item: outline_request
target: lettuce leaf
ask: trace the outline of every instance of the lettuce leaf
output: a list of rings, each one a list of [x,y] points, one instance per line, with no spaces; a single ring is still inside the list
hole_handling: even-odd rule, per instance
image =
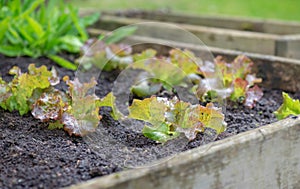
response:
[[[282,94],[283,98],[283,103],[274,113],[279,120],[283,119],[289,116],[290,115],[299,115],[300,113],[300,101],[298,100],[292,99],[287,93],[283,92]]]
[[[69,87],[68,94],[70,99],[70,103],[68,109],[62,115],[61,121],[64,125],[64,129],[70,134],[68,135],[83,136],[94,131],[98,125],[101,118],[99,114],[99,108],[96,103],[100,99],[91,91],[97,83],[95,78],[91,78],[90,82],[85,83],[81,83],[78,78],[70,81],[68,77],[64,77],[64,81],[66,82]]]
[[[69,107],[65,94],[60,91],[53,89],[51,89],[46,92],[42,93],[40,97],[36,100],[32,107],[33,107],[31,113],[35,118],[40,120],[44,122],[52,120],[59,120],[61,119],[63,114]]]
[[[109,94],[108,94],[100,100],[97,100],[96,105],[97,103],[97,106],[101,108],[102,107],[106,107],[104,106],[111,107],[112,110],[111,115],[113,119],[118,120],[122,118],[123,117],[122,113],[118,110],[115,104],[115,100],[116,98],[113,94],[111,91]]]

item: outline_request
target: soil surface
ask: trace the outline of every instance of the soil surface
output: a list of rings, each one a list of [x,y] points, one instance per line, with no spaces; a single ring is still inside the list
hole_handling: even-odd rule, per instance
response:
[[[62,130],[47,130],[47,123],[43,123],[35,119],[29,114],[21,117],[17,112],[8,112],[0,109],[0,188],[56,188],[68,186],[97,177],[133,167],[142,166],[155,160],[175,154],[182,151],[197,147],[215,140],[218,140],[268,124],[277,121],[273,113],[280,105],[282,101],[281,90],[264,89],[264,96],[260,102],[252,109],[248,109],[229,102],[225,113],[228,126],[228,130],[219,136],[215,136],[209,131],[202,134],[198,134],[195,140],[188,142],[182,137],[162,145],[145,138],[137,129],[143,126],[143,122],[126,120],[119,122],[112,119],[109,113],[109,108],[102,108],[100,112],[103,117],[96,133],[84,138],[75,137],[71,137]],[[25,72],[29,63],[36,63],[37,66],[45,65],[49,68],[56,65],[51,61],[45,58],[41,58],[36,60],[26,57],[10,58],[0,55],[0,74],[6,81],[13,78],[6,73],[13,66],[18,66]],[[96,88],[96,94],[101,97],[107,94],[111,89],[118,72],[112,72],[108,73],[102,73],[98,80],[98,84]],[[60,76],[68,75],[74,78],[74,72],[57,67],[58,72]],[[292,94],[299,99],[300,93]],[[59,88],[67,88],[62,83]]]

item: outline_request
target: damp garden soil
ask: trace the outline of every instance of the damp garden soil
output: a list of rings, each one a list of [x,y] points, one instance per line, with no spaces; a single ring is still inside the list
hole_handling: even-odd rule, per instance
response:
[[[216,138],[210,138],[205,134],[199,133],[195,140],[179,145],[176,143],[172,143],[164,145],[159,144],[146,138],[139,132],[132,131],[125,125],[113,120],[109,114],[109,109],[105,108],[99,111],[103,117],[99,126],[104,137],[100,137],[93,139],[101,146],[101,150],[96,150],[88,141],[83,138],[77,137],[72,137],[62,130],[47,130],[48,124],[38,121],[29,114],[21,116],[16,112],[10,112],[0,109],[0,188],[56,188],[68,186],[97,177],[128,169],[125,165],[124,160],[126,158],[122,149],[126,149],[130,155],[129,161],[137,161],[147,157],[153,160],[157,159],[182,151],[188,150],[213,141],[218,140],[268,124],[277,121],[273,113],[282,103],[281,90],[269,89],[263,88],[264,94],[263,98],[259,101],[253,109],[244,108],[242,105],[228,103],[225,112],[225,119],[228,124],[227,130]],[[13,77],[7,74],[9,69],[13,66],[19,66],[24,73],[30,63],[34,63],[38,66],[45,65],[50,69],[52,66],[56,67],[60,77],[67,75],[74,79],[74,72],[57,66],[50,60],[46,58],[33,59],[26,57],[11,58],[0,55],[0,74],[4,80],[9,80]],[[96,94],[101,98],[111,91],[114,81],[118,75],[118,71],[108,72],[104,72],[98,79],[98,84],[96,87]],[[65,90],[68,88],[62,83],[58,87]],[[297,98],[300,98],[300,93],[291,95]],[[74,57],[67,56],[73,60]],[[116,145],[109,145],[113,142]]]

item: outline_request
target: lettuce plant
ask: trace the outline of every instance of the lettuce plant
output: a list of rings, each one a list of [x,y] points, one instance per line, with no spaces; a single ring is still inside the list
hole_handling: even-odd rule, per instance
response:
[[[99,114],[99,108],[95,102],[99,99],[95,94],[91,94],[91,91],[97,83],[95,78],[91,78],[90,82],[82,83],[76,77],[73,81],[66,77],[65,76],[64,80],[69,87],[68,93],[69,101],[69,105],[66,111],[63,112],[61,122],[65,125],[64,128],[70,135],[75,134],[73,135],[80,136],[85,135],[89,133],[89,132],[93,132],[98,125],[101,118]]]
[[[218,56],[215,60],[215,64],[210,65],[210,69],[206,69],[207,65],[202,70],[200,66],[201,71],[204,76],[208,76],[205,78],[200,80],[199,85],[197,90],[197,94],[201,100],[205,101],[206,98],[211,99],[212,93],[215,97],[219,97],[223,99],[228,98],[233,101],[237,102],[242,103],[246,106],[252,108],[255,104],[263,95],[262,91],[256,84],[261,82],[263,80],[260,78],[256,78],[255,74],[251,74],[252,70],[253,63],[247,56],[241,55],[234,59],[231,63],[227,63],[223,58],[224,57]]]
[[[69,135],[82,136],[94,131],[98,125],[101,118],[99,114],[99,107],[95,104],[99,98],[89,92],[96,84],[95,78],[91,78],[90,82],[86,83],[81,83],[76,77],[73,81],[68,78],[70,77],[64,77],[64,81],[66,82],[69,87],[67,93],[54,89],[49,89],[43,92],[33,105],[32,114],[35,118],[39,119],[42,121],[56,121],[50,125],[51,129],[63,127],[63,129],[69,133]]]
[[[283,98],[283,104],[274,112],[277,118],[278,119],[280,120],[285,118],[289,116],[290,115],[299,115],[300,113],[300,101],[298,100],[292,99],[287,93],[283,92],[282,94]]]
[[[193,140],[198,132],[203,132],[206,128],[210,128],[215,129],[218,134],[226,130],[226,124],[224,120],[224,116],[219,108],[214,107],[213,103],[208,103],[206,107],[199,105],[193,105],[189,103],[178,100],[176,97],[170,100],[164,98],[152,96],[153,97],[140,100],[134,99],[133,103],[129,108],[130,113],[128,117],[131,118],[141,120],[146,122],[142,132],[147,137],[153,140],[161,142],[165,142],[176,137],[181,133],[184,133],[189,140]]]
[[[41,66],[40,68],[36,68],[34,64],[30,64],[28,67],[28,73],[22,73],[18,67],[15,66],[8,72],[12,75],[14,75],[14,79],[8,83],[4,82],[1,78],[0,103],[0,105],[3,109],[11,111],[18,110],[21,115],[26,114],[30,109],[31,104],[32,100],[35,96],[34,94],[40,91],[48,88],[57,84],[58,84],[58,78],[56,72],[54,68],[52,68],[52,71],[48,71],[45,66]]]
[[[123,44],[118,45],[116,44],[108,44],[101,40],[97,40],[96,38],[92,38],[92,39],[87,40],[85,44],[81,47],[81,53],[83,56],[78,59],[77,62],[82,64],[83,68],[87,70],[91,68],[94,64],[98,69],[106,71],[110,71],[116,69],[123,69],[133,62],[132,56],[131,55],[132,51],[131,47]]]

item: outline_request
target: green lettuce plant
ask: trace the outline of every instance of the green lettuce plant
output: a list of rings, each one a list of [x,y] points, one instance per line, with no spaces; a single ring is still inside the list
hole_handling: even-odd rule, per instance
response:
[[[285,118],[289,116],[290,115],[296,115],[296,116],[300,114],[300,101],[298,100],[292,99],[287,93],[283,92],[282,94],[283,98],[283,104],[274,112],[277,118],[278,119],[280,120]]]

